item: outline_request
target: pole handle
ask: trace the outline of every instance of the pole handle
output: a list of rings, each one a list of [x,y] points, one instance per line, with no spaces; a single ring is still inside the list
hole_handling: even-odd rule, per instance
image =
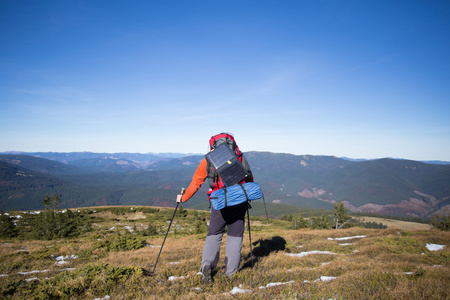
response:
[[[180,193],[182,196],[185,192],[185,188],[182,188]]]

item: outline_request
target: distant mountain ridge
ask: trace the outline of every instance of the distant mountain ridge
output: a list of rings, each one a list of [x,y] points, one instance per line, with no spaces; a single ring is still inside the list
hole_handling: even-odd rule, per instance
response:
[[[256,180],[261,186],[268,202],[315,208],[331,209],[336,201],[343,201],[348,208],[355,212],[368,212],[425,217],[437,212],[443,213],[446,207],[450,208],[450,165],[440,165],[407,160],[384,159],[355,161],[329,156],[298,155],[264,152],[249,152],[245,154],[251,166]],[[45,195],[56,192],[60,194],[67,207],[76,206],[117,204],[130,205],[152,205],[169,206],[173,205],[173,198],[181,187],[187,187],[203,155],[186,155],[178,154],[171,158],[149,154],[145,155],[125,153],[39,153],[39,157],[27,155],[0,155],[0,160],[3,171],[0,175],[0,209],[36,209]],[[206,182],[200,191],[186,205],[196,205],[205,202]],[[21,176],[19,172],[31,172],[29,177]],[[41,157],[53,157],[53,161]],[[35,178],[39,183],[32,182]]]

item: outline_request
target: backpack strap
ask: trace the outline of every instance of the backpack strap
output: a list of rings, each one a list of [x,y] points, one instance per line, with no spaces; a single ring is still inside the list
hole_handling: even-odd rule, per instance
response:
[[[237,184],[241,187],[246,197],[248,203],[249,201],[249,199],[246,191],[245,188],[244,188],[242,183]]]

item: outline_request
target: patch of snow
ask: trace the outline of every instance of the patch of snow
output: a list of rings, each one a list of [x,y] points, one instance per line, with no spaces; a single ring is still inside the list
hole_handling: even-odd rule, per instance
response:
[[[147,247],[154,248],[161,248],[161,246],[147,245]]]
[[[134,232],[134,229],[130,226],[124,226],[125,229],[128,229],[128,231],[133,232]]]
[[[344,237],[340,238],[328,238],[328,240],[337,240],[341,241],[344,240],[348,240],[356,238],[364,238],[367,236],[365,235],[361,235],[359,236]]]
[[[321,276],[319,279],[315,280],[315,282],[320,281],[324,282],[333,280],[337,279],[337,277],[329,276]]]
[[[352,245],[354,243],[343,243],[338,245],[342,246]]]
[[[299,248],[302,248],[304,246],[300,245],[295,247]]]
[[[55,258],[57,260],[57,264],[65,264],[68,262],[65,260],[70,259],[74,259],[79,258],[75,255],[72,255],[68,256],[59,256]]]
[[[100,298],[96,298],[93,300],[107,300],[112,298],[108,295],[104,296],[106,297]]]
[[[170,262],[167,264],[172,265],[176,265],[182,263],[180,262]]]
[[[442,245],[427,243],[426,246],[429,251],[435,251],[442,250],[445,246],[446,245]]]
[[[284,285],[293,283],[296,281],[291,281],[287,282],[280,282],[270,283],[265,286],[261,286],[258,288],[263,289],[268,288],[276,286]]]
[[[326,254],[335,255],[337,254],[329,251],[324,251],[312,250],[314,251],[302,252],[297,254],[293,253],[285,253],[285,255],[299,257],[303,257],[307,255],[314,254]]]
[[[0,277],[6,277],[10,275],[4,274],[0,274]]]
[[[228,293],[230,294],[235,295],[233,294],[244,293],[249,293],[253,292],[252,290],[248,290],[244,289],[241,288],[241,284],[240,287],[235,287]],[[227,293],[223,293],[226,295]]]
[[[171,276],[167,279],[170,281],[179,280],[179,279],[183,279],[186,277],[184,276],[177,277],[175,276]]]
[[[34,281],[39,279],[37,277],[33,277],[33,278],[26,279],[25,281],[29,282]]]
[[[49,272],[49,270],[45,270],[41,271],[37,270],[32,270],[34,271],[26,272],[18,272],[17,274],[21,275],[25,275],[38,273]]]

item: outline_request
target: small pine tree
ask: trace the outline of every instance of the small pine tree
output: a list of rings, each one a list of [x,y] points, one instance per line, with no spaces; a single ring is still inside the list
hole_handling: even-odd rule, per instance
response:
[[[450,213],[447,207],[445,215],[441,216],[436,214],[431,216],[431,225],[436,228],[441,230],[448,231],[450,228]]]
[[[7,238],[7,239],[15,237],[18,235],[16,227],[12,221],[12,218],[8,215],[3,213],[3,212],[4,211],[0,212],[0,238]]]
[[[320,222],[320,228],[325,229],[329,229],[331,228],[330,221],[327,214],[326,213],[323,209],[321,209]]]
[[[292,215],[291,214],[291,219],[293,227],[293,229],[306,228],[308,227],[306,220],[305,221],[304,216],[302,210],[300,209],[298,214]]]
[[[145,230],[142,231],[142,234],[145,236],[151,236],[158,235],[158,232],[155,226],[150,222],[148,226]]]
[[[314,214],[310,216],[310,222],[309,227],[313,229],[317,229],[321,228],[321,223],[320,216]]]
[[[344,205],[341,201],[338,201],[338,202],[334,204],[334,224],[335,229],[337,229],[344,228],[345,224],[351,219],[351,217],[348,212]]]

